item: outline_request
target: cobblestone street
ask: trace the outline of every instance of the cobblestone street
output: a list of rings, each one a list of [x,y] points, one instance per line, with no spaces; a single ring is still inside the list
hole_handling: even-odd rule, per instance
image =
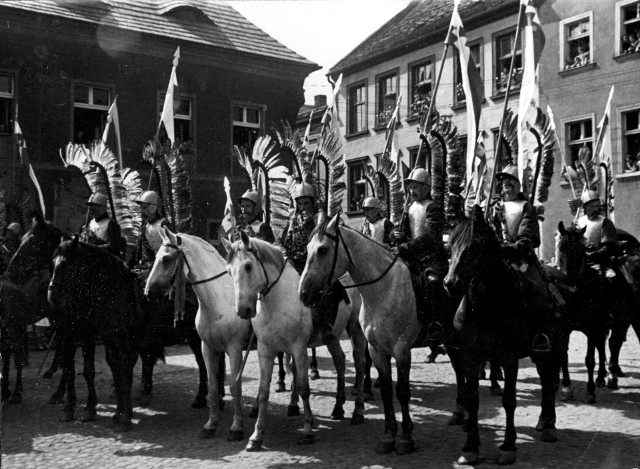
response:
[[[101,346],[98,353],[96,382],[100,401],[97,421],[89,423],[60,423],[61,407],[47,404],[61,374],[48,381],[34,376],[45,352],[32,352],[30,366],[26,369],[23,404],[4,407],[2,414],[2,468],[198,468],[202,467],[265,468],[307,467],[312,468],[360,468],[370,466],[389,468],[447,468],[457,459],[465,438],[461,428],[446,425],[455,395],[454,380],[448,357],[439,356],[436,364],[425,363],[427,349],[414,350],[412,374],[412,412],[417,451],[410,455],[377,455],[374,450],[383,429],[383,411],[378,389],[373,401],[366,403],[365,423],[358,427],[350,426],[348,419],[333,422],[329,417],[334,403],[335,373],[326,349],[318,350],[321,379],[312,382],[312,407],[316,420],[316,443],[309,446],[298,446],[296,442],[304,417],[286,417],[288,393],[271,393],[263,452],[248,453],[243,449],[253,429],[254,420],[245,417],[245,441],[227,443],[226,432],[231,423],[232,409],[227,387],[226,406],[218,432],[212,440],[198,440],[198,431],[207,419],[208,411],[192,409],[190,405],[197,390],[197,372],[195,362],[186,345],[168,349],[167,362],[156,367],[153,401],[149,408],[135,407],[133,431],[117,435],[110,427],[115,402],[110,399],[111,379]],[[535,429],[540,391],[534,368],[528,360],[521,361],[516,422],[518,433],[518,459],[515,468],[632,468],[640,466],[640,346],[632,332],[622,351],[621,366],[629,377],[620,379],[620,390],[597,389],[597,405],[583,404],[586,386],[583,360],[586,341],[582,335],[574,333],[571,341],[570,366],[574,379],[575,400],[557,405],[558,442],[554,444],[541,443]],[[499,398],[489,396],[488,381],[483,381],[481,389],[481,467],[497,467],[495,460],[502,437],[504,420]],[[252,352],[244,374],[244,407],[246,412],[257,392],[258,379],[257,356]],[[348,387],[355,381],[349,340],[341,340],[348,358]],[[78,416],[86,398],[86,387],[81,376],[77,376]],[[353,408],[353,401],[349,400],[344,408],[348,418]],[[140,375],[139,364],[136,368],[136,388]],[[81,357],[75,368],[81,370]]]

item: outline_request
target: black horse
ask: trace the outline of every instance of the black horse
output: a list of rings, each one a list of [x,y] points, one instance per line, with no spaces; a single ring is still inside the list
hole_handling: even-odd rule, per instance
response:
[[[588,373],[587,394],[587,403],[591,404],[596,402],[595,386],[604,387],[606,375],[606,342],[614,317],[617,313],[616,302],[609,294],[599,274],[587,265],[586,248],[583,243],[584,229],[578,229],[573,225],[566,228],[561,221],[558,226],[556,242],[556,266],[545,265],[546,274],[558,288],[565,302],[557,330],[557,340],[562,372],[562,400],[566,401],[573,398],[573,394],[568,367],[568,356],[569,338],[572,331],[581,331],[587,338],[587,350],[585,361]],[[599,360],[598,376],[594,383],[595,355],[597,349]]]
[[[516,404],[516,388],[519,359],[532,355],[532,348],[535,332],[533,312],[529,310],[532,298],[513,269],[505,262],[500,245],[493,231],[485,221],[480,207],[474,206],[471,220],[463,220],[450,235],[451,262],[445,285],[453,298],[463,298],[465,306],[458,309],[454,319],[459,339],[459,351],[463,366],[466,386],[466,400],[469,419],[467,439],[458,462],[464,464],[475,464],[479,458],[478,405],[478,374],[485,360],[497,359],[503,368],[505,381],[502,401],[506,414],[506,425],[505,436],[498,458],[499,464],[509,464],[515,462],[516,438],[514,415]],[[546,352],[533,357],[542,383],[542,397],[540,418],[536,428],[542,432],[542,440],[548,442],[557,441],[555,425],[556,420],[554,378],[557,373],[557,365],[553,353]]]
[[[143,333],[142,316],[138,306],[139,293],[135,285],[135,275],[124,266],[122,262],[104,250],[88,244],[79,242],[77,235],[73,240],[62,242],[54,253],[54,268],[49,287],[48,299],[51,304],[58,309],[57,326],[63,356],[62,367],[68,386],[68,397],[64,412],[73,413],[75,398],[73,386],[76,339],[80,334],[88,334],[101,338],[105,346],[106,357],[112,373],[117,395],[117,409],[113,419],[117,431],[128,431],[131,427],[132,410],[131,393],[133,371],[137,358]],[[92,396],[85,410],[95,412],[96,397]]]
[[[22,370],[28,361],[28,355],[26,329],[27,324],[27,309],[26,300],[23,292],[12,283],[0,278],[0,322],[1,326],[0,341],[0,352],[2,360],[1,397],[3,405],[10,404],[20,404],[22,400]],[[10,390],[10,369],[11,357],[15,360],[16,380],[14,390]]]

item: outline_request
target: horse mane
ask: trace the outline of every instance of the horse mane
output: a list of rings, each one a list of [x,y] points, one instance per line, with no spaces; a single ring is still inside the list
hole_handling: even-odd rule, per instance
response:
[[[483,241],[483,247],[488,249],[487,256],[492,258],[501,259],[503,258],[499,243],[497,238],[489,226],[484,223],[475,225],[471,219],[465,219],[458,223],[449,235],[449,243],[451,247],[461,245],[465,247],[469,246],[474,241]],[[482,236],[478,236],[478,230]]]
[[[279,270],[281,270],[286,262],[286,259],[280,249],[268,242],[255,237],[251,239],[251,245],[256,254],[262,262],[272,264]],[[236,241],[232,246],[227,257],[228,264],[235,257],[238,252],[242,250],[246,251],[243,241]]]
[[[113,255],[106,250],[94,245],[83,242],[78,242],[77,251],[74,256],[69,256],[74,240],[69,240],[61,243],[56,249],[54,253],[54,258],[60,255],[64,256],[68,258],[73,257],[81,260],[90,266],[99,266],[99,272],[106,274],[109,278],[121,279],[124,274],[124,279],[136,277],[124,264],[119,258]],[[115,273],[110,275],[111,271]]]
[[[582,236],[576,226],[572,224],[565,229],[566,235],[561,235],[558,250],[565,254],[566,265],[560,258],[556,260],[561,270],[566,270],[566,275],[573,281],[579,280],[576,277],[582,272],[586,261],[586,248],[582,241]]]
[[[198,245],[204,250],[208,252],[213,253],[220,255],[219,251],[206,241],[201,238],[197,236],[183,233],[175,234],[175,236],[184,239],[186,239]]]
[[[391,254],[387,246],[364,234],[358,230],[351,227],[347,225],[341,223],[339,227],[342,229],[346,229],[355,233],[360,236],[365,240],[369,242],[379,246]],[[325,217],[313,230],[310,235],[310,238],[317,234],[319,236],[324,236],[326,233],[326,228],[329,222]]]

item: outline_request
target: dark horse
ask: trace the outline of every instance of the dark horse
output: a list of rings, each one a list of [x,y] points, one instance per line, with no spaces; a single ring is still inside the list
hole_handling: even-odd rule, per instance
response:
[[[22,368],[27,365],[28,356],[26,330],[27,322],[27,309],[26,300],[23,292],[12,283],[0,278],[0,321],[1,325],[0,350],[2,361],[1,396],[3,405],[8,404],[18,404],[22,402]],[[16,373],[15,389],[11,391],[9,378],[11,358],[14,358]]]
[[[505,436],[498,458],[499,464],[509,464],[516,461],[516,432],[514,422],[514,414],[516,406],[516,385],[520,358],[531,356],[535,332],[530,313],[523,297],[526,292],[516,274],[505,262],[500,245],[493,231],[485,221],[480,207],[475,206],[470,220],[462,221],[452,232],[449,240],[452,254],[450,268],[445,280],[445,286],[453,298],[465,298],[466,307],[458,310],[454,319],[460,340],[460,354],[463,364],[466,386],[466,400],[469,419],[467,439],[458,462],[462,464],[475,464],[479,458],[478,405],[478,374],[485,360],[497,359],[503,368],[505,381],[502,401],[506,414],[506,425]],[[542,411],[536,428],[542,431],[542,441],[556,442],[554,375],[558,375],[553,353],[544,353],[534,358],[542,386]]]
[[[545,265],[546,274],[558,288],[565,302],[557,330],[557,342],[562,372],[562,401],[573,399],[573,395],[568,367],[568,350],[571,331],[581,331],[587,338],[587,350],[585,361],[588,373],[587,394],[587,403],[591,404],[596,402],[595,388],[604,386],[607,373],[606,368],[606,341],[615,311],[615,302],[606,296],[606,290],[598,273],[587,265],[586,248],[583,243],[584,229],[578,229],[573,225],[566,228],[560,221],[556,239],[556,266]],[[599,366],[597,379],[594,383],[595,355],[597,349],[599,357]]]
[[[49,287],[48,299],[52,306],[58,308],[57,329],[62,350],[62,368],[68,387],[68,397],[64,412],[72,415],[76,401],[73,384],[75,371],[74,362],[76,339],[80,334],[101,337],[105,346],[106,358],[112,372],[117,398],[117,409],[113,418],[116,430],[127,431],[131,429],[132,408],[131,391],[133,372],[139,351],[143,330],[142,318],[138,305],[138,295],[135,285],[135,275],[125,267],[121,261],[104,250],[89,244],[79,242],[77,235],[73,240],[62,242],[54,253],[54,268]],[[90,396],[85,411],[95,416],[96,396]]]

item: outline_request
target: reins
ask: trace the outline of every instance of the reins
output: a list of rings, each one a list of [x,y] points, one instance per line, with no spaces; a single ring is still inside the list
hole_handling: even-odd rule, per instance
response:
[[[184,254],[181,237],[176,235],[177,244],[169,243],[163,243],[162,246],[168,247],[177,250],[179,253],[183,262],[186,263],[188,271],[192,273],[192,270],[188,261],[188,260]],[[192,286],[209,282],[213,281],[228,273],[225,270],[215,275],[205,279],[187,283]],[[180,265],[179,261],[174,271],[172,277],[170,284],[174,284]]]
[[[269,278],[268,273],[261,259],[256,250],[252,247],[246,249],[246,251],[253,254],[260,265],[263,271],[265,278],[265,287],[259,292],[258,296],[258,300],[263,301],[265,296],[273,289],[280,279],[286,267],[287,260],[285,259],[277,277],[273,283],[269,286]]]

